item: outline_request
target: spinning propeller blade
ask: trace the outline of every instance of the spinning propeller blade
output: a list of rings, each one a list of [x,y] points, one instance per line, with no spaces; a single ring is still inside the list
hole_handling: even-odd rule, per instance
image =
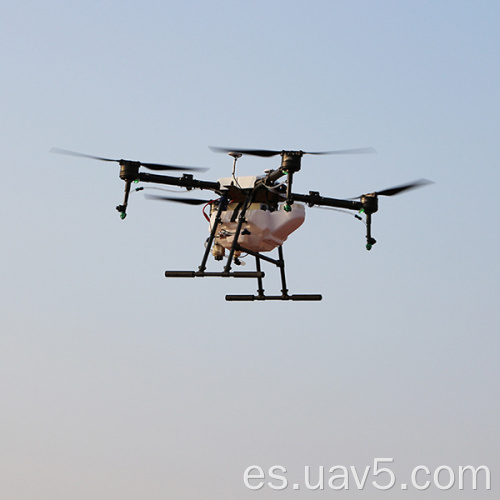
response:
[[[271,157],[277,155],[281,153],[281,151],[265,150],[250,149],[246,149],[238,148],[232,149],[217,147],[209,147],[213,152],[226,153],[238,153],[251,155],[255,156],[266,157]]]
[[[391,196],[399,194],[405,191],[425,186],[433,183],[434,182],[426,179],[421,179],[416,181],[409,183],[397,186],[380,191],[372,193],[370,193],[374,195]],[[363,195],[350,199],[360,199]]]
[[[376,150],[372,147],[366,147],[362,148],[349,149],[341,150],[337,150],[321,152],[302,152],[305,154],[318,155],[322,155],[345,154],[371,154],[376,153]]]
[[[255,156],[266,157],[270,157],[282,154],[284,151],[272,150],[250,149],[242,149],[240,148],[232,149],[216,147],[210,147],[211,150],[215,152],[226,153],[238,153],[251,155]],[[370,147],[364,148],[358,148],[354,149],[338,150],[318,152],[299,151],[303,154],[320,155],[345,154],[367,154],[376,152],[374,148]]]
[[[110,159],[82,153],[67,150],[55,147],[50,150],[51,153],[68,155],[71,156],[80,157],[99,160],[101,161],[114,162],[120,162],[120,160]]]
[[[421,179],[416,181],[391,188],[380,191],[376,193],[377,195],[390,196],[396,195],[402,192],[413,189],[425,186],[426,185],[433,184],[433,182],[426,179]]]
[[[167,196],[147,194],[143,195],[148,199],[153,200],[165,201],[174,202],[191,205],[202,205],[206,204],[210,202],[210,200],[193,198],[179,198]]]
[[[137,164],[138,166],[142,166],[151,170],[164,171],[207,171],[209,168],[191,167],[169,165],[153,163],[136,162],[128,160],[120,159],[112,159],[76,152],[58,148],[52,148],[50,152],[58,154],[62,154],[66,155],[86,158],[109,162],[116,162],[120,164],[133,163]]]

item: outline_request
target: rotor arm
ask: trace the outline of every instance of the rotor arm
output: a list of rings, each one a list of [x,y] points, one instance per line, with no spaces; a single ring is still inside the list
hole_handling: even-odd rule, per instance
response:
[[[359,211],[365,207],[362,202],[351,200],[347,200],[324,197],[319,194],[319,192],[310,191],[308,195],[300,194],[292,194],[294,200],[300,202],[308,204],[311,207],[316,205],[319,206],[323,206],[346,209],[348,210]]]
[[[143,182],[162,184],[183,187],[189,190],[196,188],[196,189],[209,190],[220,194],[221,190],[219,182],[205,181],[196,179],[195,180],[191,174],[185,174],[181,177],[177,177],[162,175],[139,172],[138,179]]]
[[[364,212],[366,216],[366,249],[370,251],[372,247],[376,242],[371,233],[372,218],[372,214],[378,210],[378,202],[376,194],[363,196],[361,197],[361,201],[349,200],[342,200],[331,198],[323,197],[317,192],[312,191],[307,195],[293,194],[294,200],[306,203],[311,207],[315,205],[320,206],[324,206]]]
[[[286,175],[287,175],[283,168],[280,167],[279,169],[275,170],[271,170],[262,181],[265,185],[272,186],[277,180]]]

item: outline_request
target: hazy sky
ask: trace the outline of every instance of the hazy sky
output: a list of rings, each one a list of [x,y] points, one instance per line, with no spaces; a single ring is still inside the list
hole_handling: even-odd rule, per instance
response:
[[[0,496],[2,500],[318,499],[327,498],[386,499],[497,498],[499,473],[499,227],[498,223],[500,80],[499,3],[492,1],[190,1],[19,1],[3,5],[0,26],[3,191],[0,200],[4,226],[1,257],[0,416]],[[124,195],[117,165],[49,154],[54,146],[106,157],[211,167],[202,177],[211,181],[230,174],[231,158],[210,152],[209,146],[320,150],[374,146],[377,155],[306,157],[293,189],[298,192],[319,191],[325,196],[350,197],[425,177],[435,185],[381,201],[372,231],[378,242],[371,252],[365,251],[364,225],[351,216],[328,210],[308,209],[304,226],[284,245],[290,292],[324,294],[320,303],[226,303],[225,293],[255,293],[253,280],[165,280],[165,269],[195,269],[200,263],[208,228],[199,208],[148,201],[134,192],[125,222],[115,210]],[[493,489],[441,490],[434,485],[421,492],[410,486],[411,471],[422,464],[432,472],[418,475],[421,484],[440,466],[489,466]],[[363,491],[350,478],[350,490],[307,490],[303,470],[310,465],[313,479],[337,465],[371,468]],[[267,470],[277,464],[287,469],[288,488],[251,490],[243,482],[244,471],[253,464]],[[241,158],[238,173],[256,175],[279,164],[277,159]],[[373,475],[374,459],[393,458],[378,466],[392,469],[397,484],[386,492],[371,483],[388,484],[390,474]],[[277,292],[280,284],[270,276],[267,292]]]

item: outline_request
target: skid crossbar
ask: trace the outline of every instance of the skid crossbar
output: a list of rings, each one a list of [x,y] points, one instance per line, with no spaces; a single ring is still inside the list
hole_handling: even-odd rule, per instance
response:
[[[294,301],[322,301],[322,295],[318,294],[295,294],[293,295],[285,295],[287,296],[279,295],[226,295],[225,297],[226,301],[260,301],[271,300]]]
[[[264,277],[266,273],[254,271],[215,272],[187,271],[165,271],[165,277],[170,278],[184,278],[207,277],[223,277],[246,278],[256,278],[260,279]]]

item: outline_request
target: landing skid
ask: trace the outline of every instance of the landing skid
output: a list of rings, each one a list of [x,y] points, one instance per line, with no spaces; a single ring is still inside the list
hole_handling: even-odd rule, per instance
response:
[[[226,295],[225,297],[226,301],[257,301],[274,300],[289,301],[287,300],[296,301],[318,301],[322,300],[322,295],[316,294],[310,294],[300,295],[294,294],[296,295],[285,295],[287,296],[279,295],[274,296],[270,295]]]
[[[233,272],[216,272],[194,271],[165,271],[165,277],[169,278],[174,277],[180,278],[211,277],[224,277],[247,278],[262,278],[266,275],[262,272],[255,272],[251,271],[247,272],[246,271],[240,272],[237,271]]]

